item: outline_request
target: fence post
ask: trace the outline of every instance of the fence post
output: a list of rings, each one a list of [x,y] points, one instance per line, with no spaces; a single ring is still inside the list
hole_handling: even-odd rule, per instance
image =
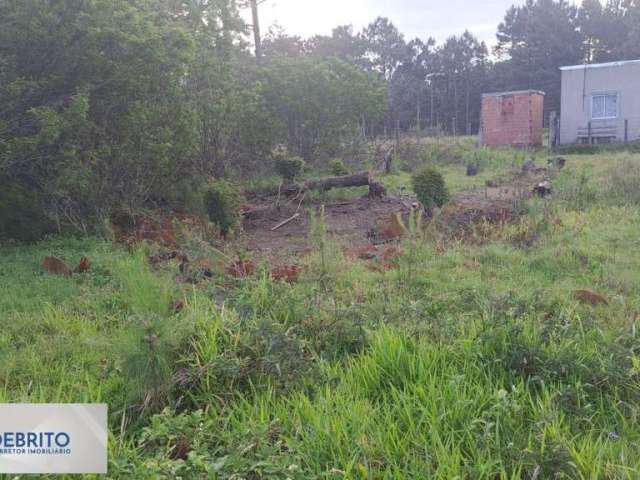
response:
[[[395,158],[396,162],[398,161],[398,157],[400,149],[400,120],[396,120],[395,131]]]
[[[452,119],[452,133],[455,138],[457,135],[457,119],[458,118],[454,117]]]
[[[628,142],[628,119],[625,119],[624,122],[624,143],[627,144]]]
[[[591,145],[592,143],[592,124],[590,120],[588,123],[588,144]]]
[[[556,124],[557,112],[552,110],[549,115],[549,148],[555,148],[557,141],[557,122]]]

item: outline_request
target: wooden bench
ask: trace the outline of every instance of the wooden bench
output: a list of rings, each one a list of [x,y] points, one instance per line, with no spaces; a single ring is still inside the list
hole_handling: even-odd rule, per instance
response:
[[[590,125],[592,126],[580,127],[579,126],[577,138],[581,142],[585,140],[590,144],[605,143],[609,143],[618,138],[619,128],[614,125]]]

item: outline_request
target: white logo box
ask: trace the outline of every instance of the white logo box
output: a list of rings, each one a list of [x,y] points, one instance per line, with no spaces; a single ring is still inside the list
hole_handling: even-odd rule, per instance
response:
[[[107,474],[107,444],[108,440],[107,421],[108,406],[104,404],[0,404],[0,473],[31,474]]]

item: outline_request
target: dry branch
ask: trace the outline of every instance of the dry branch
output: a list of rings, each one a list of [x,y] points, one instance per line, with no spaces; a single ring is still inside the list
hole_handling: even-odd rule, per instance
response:
[[[283,221],[271,229],[273,231],[275,231],[284,226],[288,224],[299,217],[300,217],[300,213],[296,213],[291,217]]]

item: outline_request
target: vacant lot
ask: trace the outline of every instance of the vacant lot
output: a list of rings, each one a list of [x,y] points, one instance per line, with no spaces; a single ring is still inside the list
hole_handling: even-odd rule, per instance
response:
[[[158,253],[158,246],[141,244],[132,251],[100,239],[53,239],[30,246],[5,246],[0,259],[0,402],[108,402],[111,411],[110,478],[474,478],[592,478],[640,478],[640,177],[640,154],[622,152],[567,156],[565,169],[549,172],[554,192],[551,197],[513,201],[514,217],[475,219],[461,230],[451,227],[451,205],[380,250],[394,248],[394,255],[352,254],[353,239],[331,230],[331,219],[314,212],[297,238],[285,259],[298,269],[290,283],[271,279],[271,267],[259,254],[235,251],[233,245],[211,247],[197,232],[180,237],[180,247],[200,262],[187,268],[176,259],[150,264],[149,256]],[[473,150],[466,146],[467,161],[441,150],[401,162],[395,174],[380,178],[394,196],[411,195],[409,172],[428,161],[444,171],[454,202],[487,194],[486,181],[498,186],[512,180],[526,159],[522,152]],[[74,264],[84,255],[92,261],[92,271],[69,278],[45,275],[40,268],[41,259],[52,254]],[[344,198],[310,198],[312,203],[350,201],[361,192],[353,191]],[[465,166],[470,157],[481,167],[478,177],[466,177]],[[225,272],[225,265],[250,262],[251,272]],[[546,166],[547,153],[529,154],[539,167]]]

